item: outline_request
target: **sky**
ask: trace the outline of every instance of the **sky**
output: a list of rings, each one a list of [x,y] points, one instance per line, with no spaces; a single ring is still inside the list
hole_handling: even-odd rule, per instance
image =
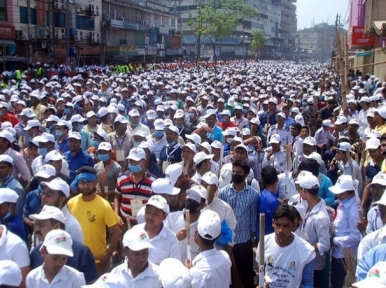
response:
[[[348,10],[348,6],[349,0],[297,0],[297,19],[298,23],[297,26],[298,30],[306,28],[312,27],[312,23],[318,24],[323,22],[327,22],[328,18],[328,24],[335,24],[336,14],[341,14],[341,23],[345,24],[345,22],[347,19],[349,11]]]

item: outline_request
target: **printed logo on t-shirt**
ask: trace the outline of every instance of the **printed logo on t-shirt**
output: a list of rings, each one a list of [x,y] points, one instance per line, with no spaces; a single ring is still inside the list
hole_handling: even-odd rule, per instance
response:
[[[96,221],[95,217],[96,217],[92,212],[88,211],[87,212],[87,216],[90,223],[95,222]]]
[[[289,264],[291,265],[289,266],[288,270],[292,271],[296,271],[296,266],[295,261],[293,261]]]
[[[274,259],[272,257],[268,257],[268,266],[273,267],[273,265]]]

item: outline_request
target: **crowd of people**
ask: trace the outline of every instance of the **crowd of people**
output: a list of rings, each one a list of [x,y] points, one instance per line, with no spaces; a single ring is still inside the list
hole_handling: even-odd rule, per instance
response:
[[[10,74],[2,76],[0,91],[0,287],[137,287],[250,288],[258,286],[258,275],[264,275],[264,287],[318,287],[384,287],[386,279],[386,241],[383,233],[386,219],[386,83],[373,75],[351,75],[347,97],[341,97],[342,86],[336,71],[327,64],[268,61],[240,63],[233,62],[202,66],[173,64],[132,69],[83,68],[82,73],[46,75],[32,66],[13,80]]]

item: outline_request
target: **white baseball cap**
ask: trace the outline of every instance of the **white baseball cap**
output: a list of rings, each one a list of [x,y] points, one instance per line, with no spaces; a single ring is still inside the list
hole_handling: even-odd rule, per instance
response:
[[[146,204],[146,206],[151,205],[149,206],[153,206],[161,210],[166,213],[168,213],[170,212],[169,207],[165,198],[159,195],[154,195],[150,197],[150,198]]]
[[[129,111],[129,117],[139,117],[140,115],[138,110],[134,109],[133,109]]]
[[[96,280],[93,284],[87,285],[83,285],[80,287],[85,288],[89,287],[92,288],[120,288],[125,287],[126,284],[124,283],[122,279],[116,276],[116,274],[109,273],[105,273]]]
[[[219,181],[217,176],[213,173],[212,172],[208,172],[204,174],[201,180],[205,182],[210,185],[214,185],[218,186]]]
[[[156,119],[154,122],[155,131],[156,130],[163,130],[165,129],[165,125],[163,120],[161,119]]]
[[[148,110],[146,113],[146,117],[150,120],[155,120],[157,117],[156,111],[152,110]]]
[[[358,184],[358,180],[353,180],[351,176],[352,175],[341,175],[338,179],[335,185],[331,187],[329,187],[329,190],[335,194],[339,194],[349,191],[355,190],[354,183],[355,182],[356,187]]]
[[[27,123],[26,127],[22,130],[28,130],[34,127],[40,127],[40,122],[38,120],[32,119],[33,120],[28,120]]]
[[[222,110],[224,111],[220,112],[220,115],[226,115],[230,117],[231,117],[231,112],[228,110]]]
[[[310,172],[306,171],[301,171],[298,176],[295,182],[295,184],[297,184],[301,187],[307,189],[318,188],[319,186],[319,179]]]
[[[128,121],[125,117],[121,115],[117,115],[117,116],[114,121],[114,123],[118,123],[117,122],[124,124],[127,124],[128,122]]]
[[[31,108],[24,108],[21,113],[17,114],[20,116],[26,116],[27,118],[31,118],[36,117],[36,115]]]
[[[221,233],[221,220],[219,216],[215,211],[211,210],[204,210],[200,215],[198,220],[197,229],[199,235],[203,238],[209,240],[213,240],[219,237]]]
[[[50,161],[56,161],[64,159],[64,157],[59,151],[55,150],[48,152],[45,157],[44,159],[44,163],[46,163]]]
[[[0,204],[5,203],[16,203],[19,197],[17,193],[13,190],[9,188],[0,188]]]
[[[49,182],[42,182],[42,184],[55,191],[60,191],[64,193],[67,198],[70,196],[70,190],[69,185],[65,181],[58,177],[56,178],[55,178]]]
[[[109,138],[107,134],[104,130],[100,129],[96,131],[94,131],[94,134],[96,134],[103,138],[105,141],[106,142],[108,142]]]
[[[222,143],[220,141],[216,140],[212,142],[211,145],[212,148],[221,149],[222,147]]]
[[[52,134],[44,132],[45,133],[43,133],[39,136],[36,137],[37,142],[40,142],[45,143],[50,142],[55,143],[55,138]]]
[[[203,152],[198,152],[193,158],[194,165],[195,163],[196,165],[200,163],[205,160],[212,159],[214,155],[212,154],[210,154],[208,155]]]
[[[277,99],[275,98],[269,98],[268,101],[268,103],[274,103],[275,105],[279,104],[277,102]]]
[[[359,125],[359,123],[357,119],[353,118],[348,122],[348,125]]]
[[[173,184],[172,184],[170,179],[168,178],[159,178],[155,180],[154,180],[152,184],[151,183],[152,192],[156,194],[176,195],[178,195],[181,189],[173,187]]]
[[[323,120],[322,122],[322,126],[326,126],[331,128],[334,127],[334,126],[331,121],[332,120],[326,119],[328,120]]]
[[[370,184],[367,185],[367,188],[371,188],[374,184],[378,184],[382,186],[386,186],[386,174],[381,172],[380,172],[374,176]],[[383,193],[383,195],[386,195],[386,193]],[[386,205],[386,201],[385,204],[383,205]]]
[[[43,220],[54,219],[64,224],[66,223],[66,219],[63,212],[58,208],[54,206],[44,205],[42,209],[39,214],[33,214],[29,216],[30,219],[35,220]]]
[[[9,260],[0,260],[0,285],[3,285],[13,287],[19,287],[23,279],[20,267],[13,261]],[[183,286],[186,287],[191,287],[189,286]]]
[[[11,143],[15,142],[14,141],[14,136],[9,131],[3,130],[4,131],[0,131],[0,138],[4,138],[6,139]]]
[[[380,261],[375,264],[368,272],[366,278],[358,282],[352,284],[353,287],[360,288],[367,288],[371,287],[376,288],[386,287],[386,262],[384,261]]]
[[[250,121],[251,125],[252,124],[260,125],[260,121],[259,118],[255,117],[256,118],[252,118]]]
[[[65,126],[69,129],[71,129],[72,126],[71,123],[70,123],[67,121],[61,119],[56,125],[59,126]]]
[[[126,232],[123,237],[122,243],[124,247],[128,247],[129,249],[134,251],[138,251],[151,248],[154,248],[150,241],[148,234],[141,228],[137,226],[138,227],[134,227]]]
[[[109,112],[107,108],[105,107],[101,107],[98,111],[98,115],[99,117],[103,117],[107,115]]]
[[[346,117],[344,116],[338,116],[338,117],[334,124],[337,125],[344,124],[342,123],[347,123],[348,121]]]
[[[138,161],[146,158],[146,154],[144,150],[141,148],[132,148],[129,153],[128,157],[125,159],[131,160]]]
[[[379,108],[374,110],[374,112],[378,113],[382,118],[386,119],[386,106],[383,106]]]
[[[239,129],[236,127],[229,127],[231,128],[227,128],[225,131],[221,132],[224,136],[231,136],[235,137],[237,134],[238,131],[239,133]]]
[[[201,144],[202,140],[200,136],[198,134],[194,133],[193,133],[189,135],[186,135],[186,138],[192,141],[193,142],[195,142],[193,143],[197,145]]]
[[[12,159],[9,155],[3,154],[1,154],[0,157],[0,162],[6,162],[13,165],[13,157]]]
[[[337,146],[338,150],[346,152],[346,151],[348,148],[351,153],[351,144],[348,142],[339,142]]]
[[[365,150],[371,149],[375,149],[379,148],[381,144],[379,139],[377,138],[372,137],[370,138],[366,141],[366,146]]]
[[[320,154],[314,151],[315,152],[313,152],[308,155],[303,154],[304,158],[309,159],[313,159],[317,161],[319,165],[323,162],[322,158]]]
[[[178,134],[179,136],[179,130],[176,126],[172,125],[169,126],[164,129],[166,130],[167,129],[173,132]]]
[[[93,117],[93,116],[97,116],[97,114],[93,111],[89,111],[88,113],[87,111],[86,117],[87,119]]]
[[[188,268],[185,267],[179,260],[172,258],[166,258],[160,263],[158,271],[160,276],[160,280],[163,288],[191,288],[192,283],[191,282],[191,276]]]
[[[56,175],[56,170],[54,166],[47,164],[43,164],[40,169],[36,174],[35,176],[37,177],[41,177],[45,179],[49,178]]]
[[[187,199],[191,199],[197,202],[201,202],[201,198],[207,199],[207,190],[201,185],[195,185],[188,189],[187,190]]]
[[[42,246],[43,248],[44,246],[49,254],[60,255],[65,255],[69,257],[73,257],[72,243],[73,243],[71,237],[66,231],[58,229],[54,229],[47,233]]]
[[[206,142],[202,142],[202,143],[198,145],[204,148],[209,152],[207,153],[211,153],[212,152],[212,148],[210,144],[209,143],[205,141]]]
[[[281,138],[279,134],[273,134],[270,138],[269,142],[270,144],[274,143],[277,144],[281,142]]]
[[[74,139],[81,140],[81,136],[79,132],[70,132],[68,138],[68,139],[72,139],[70,138]]]
[[[306,137],[303,142],[303,144],[308,144],[306,145],[314,146],[316,145],[316,141],[314,137],[312,137],[308,136],[310,137]]]
[[[75,123],[73,122],[77,123],[81,122],[83,123],[86,119],[84,118],[80,115],[78,114],[76,114],[72,116],[70,121],[72,122],[70,123]]]
[[[300,111],[298,107],[294,107],[291,109],[291,113],[300,114]]]
[[[180,176],[181,176],[182,172],[182,167],[180,164],[176,163],[175,163],[168,166],[165,171],[165,178],[170,180],[171,184],[174,186]]]
[[[196,145],[192,143],[189,142],[187,143],[186,144],[182,146],[182,150],[184,147],[187,147],[195,153],[196,153],[197,149],[196,151]]]
[[[111,151],[112,149],[112,147],[110,143],[108,142],[101,142],[98,146],[98,147],[97,151],[101,150],[106,151]]]

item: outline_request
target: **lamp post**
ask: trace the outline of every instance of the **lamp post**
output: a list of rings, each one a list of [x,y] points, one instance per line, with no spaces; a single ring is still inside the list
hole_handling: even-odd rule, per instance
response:
[[[246,66],[245,55],[246,50],[245,52],[246,49],[246,46],[244,45],[246,40],[248,39],[248,36],[246,35],[241,35],[240,37],[242,41],[243,55],[243,61]]]

